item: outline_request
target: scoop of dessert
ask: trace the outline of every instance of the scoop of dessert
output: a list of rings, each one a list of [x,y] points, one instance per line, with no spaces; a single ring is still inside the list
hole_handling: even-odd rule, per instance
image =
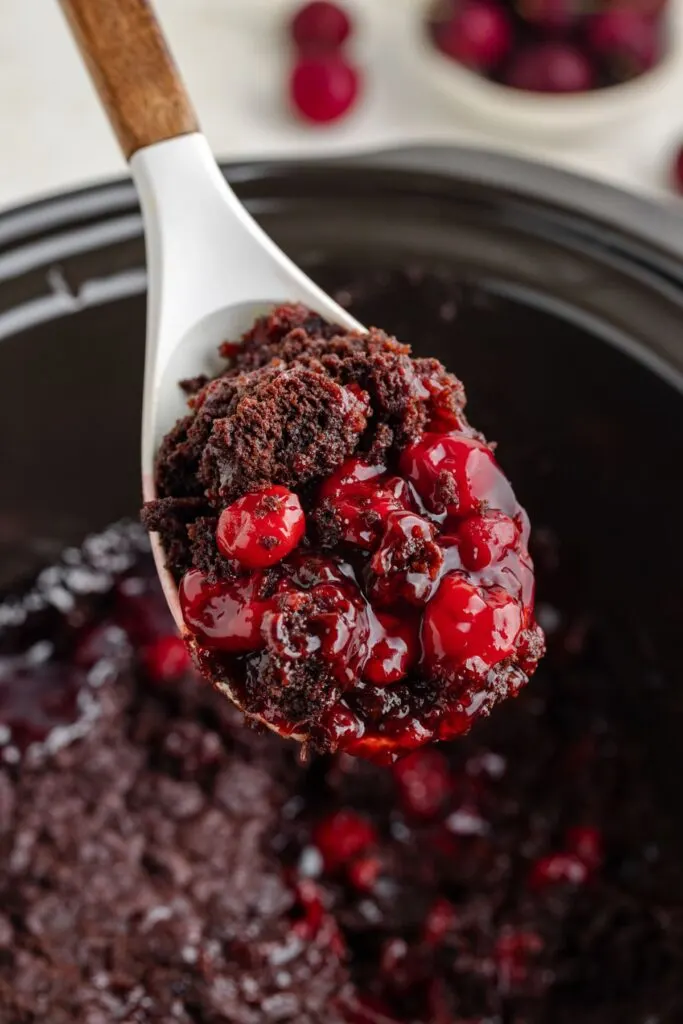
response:
[[[518,693],[535,669],[545,644],[534,618],[534,574],[528,551],[529,522],[485,439],[466,421],[464,386],[436,360],[411,357],[410,348],[377,329],[355,334],[325,322],[303,306],[284,306],[258,321],[241,342],[224,344],[227,370],[215,379],[184,382],[191,410],[163,440],[157,459],[157,499],[144,506],[143,517],[148,529],[159,532],[171,571],[178,583],[186,642],[199,671],[253,719],[322,751],[341,750],[386,762],[428,742],[459,736],[498,702]]]

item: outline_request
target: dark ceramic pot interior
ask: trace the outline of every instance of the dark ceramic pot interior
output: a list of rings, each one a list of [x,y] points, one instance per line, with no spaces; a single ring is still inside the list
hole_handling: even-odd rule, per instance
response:
[[[228,171],[241,196],[275,239],[325,287],[349,298],[359,319],[383,326],[424,353],[441,357],[467,383],[472,418],[490,437],[504,440],[499,454],[534,522],[555,530],[572,554],[574,585],[590,595],[595,612],[623,623],[624,672],[629,670],[631,645],[642,642],[629,624],[637,620],[649,644],[671,660],[683,600],[677,583],[683,575],[678,509],[682,503],[683,404],[678,386],[683,372],[683,266],[674,253],[651,244],[653,210],[635,200],[612,212],[616,194],[598,188],[585,203],[581,183],[522,164],[443,151],[414,158],[407,155],[307,167],[243,166]],[[5,586],[94,529],[136,511],[139,502],[138,447],[144,328],[144,245],[132,187],[121,184],[38,205],[5,218],[0,233],[0,406],[3,506],[0,521],[0,586]],[[658,730],[656,694],[633,712]],[[422,323],[436,302],[446,306],[439,327],[425,334]],[[458,294],[438,286],[439,273],[459,280]],[[436,273],[429,288],[419,284],[424,271]],[[578,214],[587,204],[609,216]]]

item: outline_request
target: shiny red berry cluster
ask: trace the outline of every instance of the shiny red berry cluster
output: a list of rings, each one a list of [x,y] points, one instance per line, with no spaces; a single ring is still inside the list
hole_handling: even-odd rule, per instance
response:
[[[658,63],[664,52],[663,10],[667,0],[644,0],[639,4],[605,5],[589,8],[578,0],[522,0],[518,3],[511,0],[438,0],[433,9],[429,27],[433,43],[443,54],[476,71],[508,86],[525,91],[548,93],[576,93],[623,82],[646,72]]]
[[[349,112],[357,100],[361,87],[361,74],[346,53],[345,45],[352,33],[352,24],[349,16],[343,8],[327,0],[312,0],[297,11],[290,24],[290,34],[295,47],[295,58],[290,72],[289,91],[291,104],[300,117],[309,122],[323,124],[337,121]]]
[[[381,759],[461,733],[504,692],[515,693],[536,665],[543,643],[533,619],[534,577],[527,549],[528,521],[489,447],[469,430],[427,431],[402,450],[393,467],[353,455],[303,501],[291,491],[275,484],[242,496],[219,514],[215,542],[230,569],[225,579],[210,579],[197,569],[188,572],[179,585],[182,614],[196,650],[222,655],[235,692],[241,675],[261,718],[284,734],[309,735],[322,749],[343,749]],[[333,524],[334,549],[316,545],[316,518]]]

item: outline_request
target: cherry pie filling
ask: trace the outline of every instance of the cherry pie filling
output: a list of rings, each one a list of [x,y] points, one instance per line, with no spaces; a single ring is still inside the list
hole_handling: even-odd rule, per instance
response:
[[[461,384],[434,361],[414,360],[392,339],[371,339],[369,362],[392,359],[390,385],[404,389],[403,437],[371,373],[343,376],[349,352],[339,358],[335,340],[314,339],[289,322],[272,361],[246,374],[237,366],[234,387],[259,387],[259,375],[270,374],[269,387],[295,383],[291,375],[311,346],[331,377],[325,358],[333,351],[337,362],[325,401],[337,406],[341,451],[325,458],[337,464],[325,474],[305,465],[301,486],[272,460],[273,479],[258,487],[253,479],[231,502],[209,487],[205,493],[214,513],[212,542],[218,557],[207,567],[194,565],[179,575],[179,595],[188,646],[200,671],[248,713],[282,734],[300,738],[319,750],[341,750],[386,762],[429,742],[459,736],[500,700],[517,694],[534,670],[543,650],[543,636],[534,619],[534,574],[528,550],[529,523],[490,447],[465,421]],[[292,311],[285,308],[253,329],[265,344]],[[193,402],[199,417],[219,391],[211,381]],[[231,429],[224,404],[212,425],[212,434]],[[295,338],[299,353],[284,369],[278,361]],[[368,364],[362,336],[341,336],[340,344],[354,344]],[[383,430],[392,440],[379,448]]]

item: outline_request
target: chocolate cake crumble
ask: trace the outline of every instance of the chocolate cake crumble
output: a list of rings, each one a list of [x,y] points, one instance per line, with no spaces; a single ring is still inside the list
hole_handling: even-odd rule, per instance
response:
[[[284,306],[259,320],[240,343],[225,343],[226,371],[215,379],[186,381],[190,411],[163,440],[157,459],[157,500],[146,505],[142,518],[149,529],[158,532],[177,583],[188,645],[198,669],[251,717],[320,751],[342,750],[386,763],[427,743],[460,735],[506,697],[517,695],[535,669],[545,645],[534,615],[534,575],[528,551],[529,522],[484,438],[466,421],[464,386],[435,359],[413,358],[409,347],[377,329],[354,333],[326,323],[302,306]]]

